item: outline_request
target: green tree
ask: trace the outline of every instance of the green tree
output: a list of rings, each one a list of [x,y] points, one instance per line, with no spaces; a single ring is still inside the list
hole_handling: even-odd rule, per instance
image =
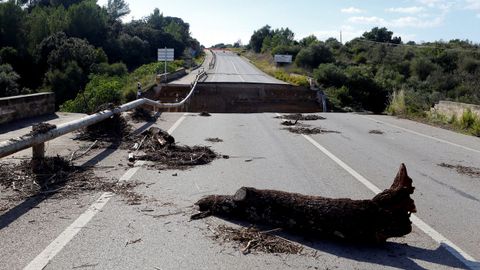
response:
[[[70,61],[72,62],[65,63],[66,69],[55,69],[48,71],[45,75],[45,82],[46,88],[54,92],[56,97],[56,104],[57,108],[61,104],[67,100],[74,98],[77,94],[84,86],[84,83],[82,86],[82,81],[84,81],[85,76],[82,70],[75,61]]]
[[[303,38],[299,41],[299,45],[303,47],[308,47],[313,44],[316,43],[320,42],[319,41],[315,35],[311,35]]]
[[[20,92],[19,86],[17,82],[20,78],[20,77],[13,69],[11,65],[7,64],[2,64],[4,65],[0,65],[0,97],[16,95],[18,95]]]
[[[296,65],[304,68],[313,69],[319,66],[320,64],[325,63],[334,62],[334,57],[332,53],[329,48],[322,43],[314,43],[308,47],[301,49],[297,56],[295,61]]]
[[[341,87],[347,84],[347,77],[344,70],[340,68],[340,67],[336,65],[331,63],[325,64],[320,64],[317,69],[314,70],[314,77],[319,84],[325,87],[329,87],[333,86],[337,88]]]
[[[128,3],[127,3],[123,0],[108,0],[106,9],[108,14],[113,20],[117,20],[121,18],[130,13],[130,9]]]
[[[24,47],[24,36],[25,28],[24,24],[25,18],[25,13],[19,6],[15,5],[15,1],[9,1],[4,3],[0,3],[0,48],[8,46],[18,49],[17,50]]]
[[[399,37],[393,37],[393,32],[384,27],[380,28],[378,27],[373,27],[370,31],[363,33],[363,37],[368,40],[377,42],[388,43],[401,44],[401,38]]]
[[[272,31],[270,26],[269,25],[265,25],[265,26],[255,31],[251,37],[249,44],[250,48],[254,51],[258,53],[262,50],[263,43],[265,38],[270,37],[270,39],[273,35],[273,31]]]
[[[95,1],[88,0],[72,6],[67,10],[68,20],[67,34],[74,37],[85,38],[92,44],[99,46],[103,44],[106,36],[107,26],[107,14],[97,5]]]

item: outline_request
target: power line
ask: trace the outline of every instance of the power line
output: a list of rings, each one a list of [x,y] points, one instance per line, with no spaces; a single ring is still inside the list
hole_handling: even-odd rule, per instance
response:
[[[401,44],[386,42],[381,42],[359,38],[358,38],[351,41],[357,42],[358,41],[366,43],[377,44],[392,46],[401,47],[407,47],[419,49],[437,49],[453,51],[468,52],[475,52],[480,53],[480,47],[473,48],[469,49],[465,48],[449,48],[440,46],[426,45]],[[471,45],[474,46],[478,46],[476,45]],[[444,44],[447,45],[449,44]]]

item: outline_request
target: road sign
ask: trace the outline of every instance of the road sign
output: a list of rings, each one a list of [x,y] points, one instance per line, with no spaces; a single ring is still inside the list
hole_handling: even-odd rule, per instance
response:
[[[274,61],[277,63],[292,63],[292,55],[275,55],[274,57]]]
[[[174,61],[174,49],[172,48],[166,48],[162,49],[158,49],[158,61]]]

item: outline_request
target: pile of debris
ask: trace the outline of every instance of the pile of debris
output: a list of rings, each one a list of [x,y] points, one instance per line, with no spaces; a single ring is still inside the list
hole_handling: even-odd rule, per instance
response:
[[[303,134],[307,135],[316,134],[335,133],[339,133],[341,132],[330,130],[329,130],[317,127],[310,128],[306,127],[287,127],[289,128],[284,128],[284,130],[287,130],[292,133],[299,134]]]
[[[89,126],[81,130],[75,139],[86,141],[98,141],[106,143],[110,143],[114,145],[118,145],[127,138],[129,137],[132,130],[132,128],[127,122],[124,117],[118,114],[116,114],[111,117],[103,121]]]
[[[380,130],[371,130],[370,129],[369,134],[375,134],[380,135],[384,134],[384,132]]]
[[[280,228],[294,232],[305,234],[310,237],[326,237],[357,242],[376,243],[384,243],[388,238],[404,236],[412,231],[410,215],[417,211],[414,202],[410,196],[414,191],[412,180],[408,175],[403,163],[391,187],[378,194],[370,200],[335,199],[316,196],[312,196],[273,190],[260,190],[249,187],[242,187],[233,195],[212,195],[205,197],[197,202],[200,212],[191,216],[191,219],[199,219],[212,215],[232,219],[262,224],[276,228]]]
[[[335,133],[339,133],[341,132],[329,130],[318,127],[309,128],[311,126],[300,122],[298,122],[302,120],[304,121],[325,120],[326,118],[319,115],[303,115],[299,113],[295,114],[281,115],[274,118],[281,119],[287,119],[286,121],[282,121],[280,124],[287,127],[282,129],[287,130],[292,133],[309,135],[314,134]]]
[[[206,138],[205,141],[215,143],[223,142],[223,140],[217,137],[213,138]]]
[[[136,136],[136,142],[134,146],[134,151],[139,153],[143,152],[143,154],[134,155],[130,160],[142,160],[155,162],[158,169],[186,169],[193,166],[208,164],[218,157],[218,154],[206,146],[180,146],[175,144],[175,139],[168,133],[156,127],[153,127]]]
[[[441,163],[437,165],[441,167],[457,170],[455,171],[460,174],[467,175],[474,178],[480,178],[480,170],[479,168],[471,167],[460,165],[459,164],[455,165],[445,163]]]
[[[283,115],[275,117],[275,118],[279,119],[294,120],[312,121],[317,120],[325,120],[326,118],[322,116],[318,115],[305,115],[298,113],[297,114],[293,114]]]
[[[139,184],[134,182],[122,183],[111,182],[106,179],[95,176],[93,170],[73,165],[69,160],[59,156],[55,157],[49,157],[39,160],[25,160],[20,163],[3,163],[0,167],[0,185],[8,189],[13,190],[15,195],[9,199],[19,200],[38,195],[46,195],[55,194],[59,196],[76,196],[79,192],[92,191],[96,191],[111,192],[122,195],[130,205],[137,203],[142,198],[131,190]]]
[[[32,130],[27,135],[31,136],[35,136],[35,135],[47,133],[49,131],[56,128],[56,125],[51,124],[43,122],[33,125]]]
[[[121,114],[115,114],[107,119],[98,123],[89,126],[81,130],[77,135],[75,139],[86,141],[97,141],[104,144],[100,147],[107,147],[111,145],[116,146],[120,145],[122,141],[129,137],[132,130],[132,128]],[[100,106],[95,110],[95,114],[101,112],[105,110],[112,110],[116,107],[112,104],[108,103]]]
[[[157,118],[151,111],[140,107],[133,110],[130,114],[131,119],[136,122],[154,122],[158,119]]]
[[[241,251],[244,255],[251,253],[253,251],[268,253],[300,254],[304,250],[302,246],[293,243],[277,236],[270,234],[272,232],[278,230],[265,231],[261,231],[254,227],[242,228],[235,228],[224,225],[219,225],[214,231],[214,239],[224,242],[233,242],[238,243]]]

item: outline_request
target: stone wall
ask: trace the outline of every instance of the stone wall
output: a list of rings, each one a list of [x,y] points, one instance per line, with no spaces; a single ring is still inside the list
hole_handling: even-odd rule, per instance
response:
[[[446,101],[440,101],[439,103],[434,105],[433,111],[446,116],[450,118],[454,115],[458,117],[460,117],[463,113],[465,111],[468,109],[475,113],[480,117],[480,106],[478,105],[469,104],[456,102]]]
[[[54,93],[49,92],[47,93],[39,93],[35,94],[25,95],[6,97],[0,98],[0,124],[2,124],[25,118],[44,115],[47,114],[51,114],[55,112],[55,97]]]

